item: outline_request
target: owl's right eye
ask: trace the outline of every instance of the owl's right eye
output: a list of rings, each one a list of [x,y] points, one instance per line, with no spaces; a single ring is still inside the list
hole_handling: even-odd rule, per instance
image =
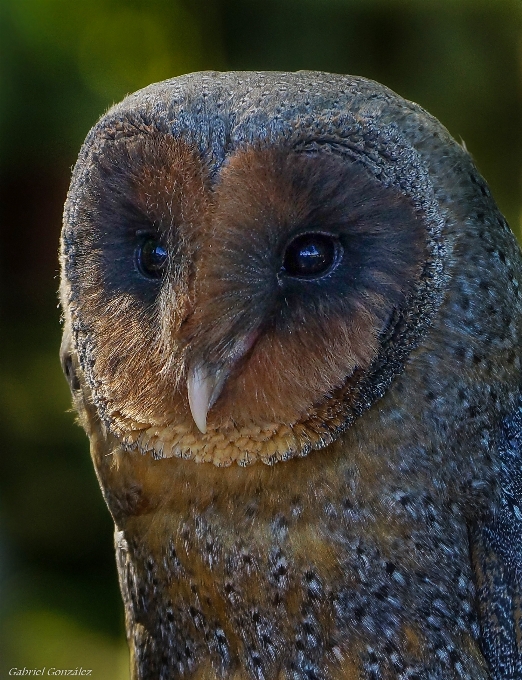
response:
[[[140,244],[137,248],[135,254],[136,264],[139,271],[144,277],[151,279],[158,279],[162,277],[164,270],[166,266],[168,257],[166,248],[162,245],[158,239],[152,236],[147,236]]]

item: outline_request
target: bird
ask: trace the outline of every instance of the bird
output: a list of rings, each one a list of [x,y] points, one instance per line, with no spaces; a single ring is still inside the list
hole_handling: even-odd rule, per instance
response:
[[[74,168],[65,207],[60,250],[63,327],[61,359],[79,421],[88,435],[98,482],[115,525],[115,548],[133,679],[334,680],[512,680],[522,677],[522,539],[521,254],[517,241],[467,150],[429,113],[384,86],[362,77],[300,70],[296,72],[199,72],[176,77],[140,90],[109,109],[89,132]]]

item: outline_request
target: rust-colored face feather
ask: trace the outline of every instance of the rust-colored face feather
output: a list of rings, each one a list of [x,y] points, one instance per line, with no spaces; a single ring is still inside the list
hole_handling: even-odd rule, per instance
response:
[[[303,452],[315,438],[306,425],[321,406],[351,405],[344,395],[379,358],[381,338],[418,290],[427,250],[424,217],[394,186],[383,186],[362,163],[328,146],[316,152],[271,144],[255,144],[233,151],[212,176],[198,149],[168,134],[129,131],[117,139],[107,141],[95,157],[77,220],[78,237],[83,244],[77,255],[81,279],[73,283],[82,317],[91,320],[80,334],[95,359],[85,364],[95,399],[106,425],[126,441],[162,456],[178,455],[227,464],[233,461],[271,460]],[[149,277],[140,268],[139,259],[144,240],[160,246],[167,257],[159,276]],[[308,273],[306,259],[324,258],[318,272]],[[336,416],[326,430],[340,429],[339,408],[334,408]],[[203,394],[211,383],[213,394]]]

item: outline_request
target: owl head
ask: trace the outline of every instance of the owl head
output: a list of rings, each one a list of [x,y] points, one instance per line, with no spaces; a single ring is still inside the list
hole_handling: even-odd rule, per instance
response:
[[[127,447],[151,453],[153,457],[181,457],[223,465],[281,461],[328,445],[385,394],[435,324],[445,334],[437,311],[448,302],[448,288],[460,252],[479,227],[471,217],[493,203],[469,156],[424,110],[366,79],[309,72],[293,73],[196,73],[152,85],[130,96],[103,116],[86,139],[73,175],[65,211],[61,251],[62,277],[61,296],[66,325],[65,363],[76,366],[75,382],[86,389],[103,425]]]

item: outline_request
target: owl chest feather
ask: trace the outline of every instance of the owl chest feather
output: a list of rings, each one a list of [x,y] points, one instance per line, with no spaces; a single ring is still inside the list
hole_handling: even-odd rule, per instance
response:
[[[93,456],[107,501],[115,519],[118,571],[125,602],[128,634],[137,678],[197,677],[278,678],[397,678],[412,672],[428,678],[488,678],[476,640],[478,633],[464,508],[458,508],[455,479],[449,480],[443,453],[426,442],[405,446],[395,430],[367,438],[364,426],[351,429],[337,443],[320,452],[271,467],[259,464],[244,468],[233,466],[224,470],[177,459],[152,460],[147,456],[119,449],[116,440],[110,456],[104,455],[112,443],[100,435],[93,437]],[[369,421],[368,431],[377,431]],[[407,431],[403,441],[412,441]]]

